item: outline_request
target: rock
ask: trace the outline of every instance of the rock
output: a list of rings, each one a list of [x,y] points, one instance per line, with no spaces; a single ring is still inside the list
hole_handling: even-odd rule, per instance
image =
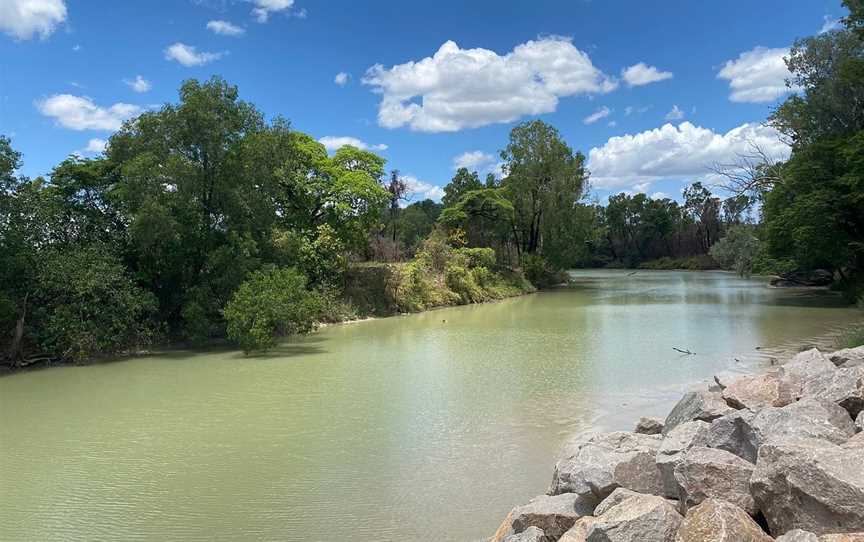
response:
[[[864,431],[864,411],[858,413],[858,415],[855,420],[855,426],[857,431],[859,432]]]
[[[512,510],[503,521],[488,542],[503,542],[505,538],[512,534],[513,534],[512,520],[513,514]]]
[[[820,534],[860,531],[864,530],[864,471],[860,449],[845,449],[824,440],[791,437],[767,442],[760,448],[756,467],[750,482],[751,492],[766,520],[772,533],[782,533],[798,528]]]
[[[840,446],[843,448],[848,449],[859,448],[864,447],[864,432],[859,432]]]
[[[732,381],[722,392],[722,396],[729,406],[738,409],[756,409],[767,406],[781,407],[789,404],[798,399],[796,388],[800,389],[787,379],[783,380],[775,373],[765,373],[767,374],[742,376]]]
[[[843,349],[826,355],[835,366],[849,368],[849,367],[864,366],[864,346],[854,347],[856,348]]]
[[[742,509],[728,502],[715,499],[708,499],[689,510],[679,529],[677,542],[773,542],[772,538],[766,534],[756,522]]]
[[[626,432],[614,432],[595,436],[580,446],[573,455],[557,462],[549,494],[576,493],[595,505],[610,495],[616,488],[621,487],[644,493],[660,493],[662,489],[662,481],[654,459],[661,441],[660,435],[645,435]]]
[[[793,392],[798,392],[804,383],[821,374],[833,372],[837,369],[832,362],[817,349],[813,348],[802,352],[796,355],[789,361],[782,365],[778,370],[778,376],[785,384],[793,389]]]
[[[864,531],[859,533],[831,534],[823,535],[818,538],[818,542],[864,542]]]
[[[752,421],[756,414],[748,410],[739,410],[726,415],[713,421],[708,429],[707,442],[708,447],[715,448],[728,451],[750,462],[755,464],[758,448],[758,441],[757,436],[752,426]]]
[[[654,417],[641,417],[634,430],[635,433],[651,435],[659,434],[663,431],[664,424],[662,419]]]
[[[574,525],[580,517],[591,515],[594,507],[592,503],[588,503],[581,497],[572,493],[553,496],[543,495],[536,497],[524,505],[514,508],[510,515],[513,532],[518,534],[533,526],[541,529],[551,540],[556,540]]]
[[[703,447],[695,447],[686,452],[683,461],[674,468],[674,476],[678,485],[682,510],[688,509],[712,498],[730,502],[754,516],[758,510],[750,493],[749,482],[755,466],[728,451]]]
[[[731,411],[731,407],[728,406],[720,393],[704,391],[686,393],[666,418],[662,434],[667,434],[678,425],[686,422],[698,420],[709,422]]]
[[[818,537],[813,533],[799,529],[794,529],[789,531],[776,539],[776,542],[819,542]]]
[[[558,542],[585,542],[589,531],[592,525],[596,522],[596,518],[591,516],[586,516],[579,519],[570,530],[569,530],[560,538]]]
[[[662,442],[655,458],[656,464],[661,476],[663,484],[663,495],[672,498],[678,498],[679,494],[678,486],[674,476],[674,468],[683,458],[686,451],[695,446],[707,446],[710,424],[703,421],[693,421],[680,424],[667,434]]]
[[[637,492],[624,488],[617,488],[594,509],[594,516],[600,516],[611,508],[619,504],[625,500],[632,497],[643,495],[642,493]]]
[[[527,528],[525,531],[517,534],[512,534],[504,538],[503,542],[549,542],[550,539],[546,537],[545,533],[541,529],[532,526]]]
[[[673,542],[676,534],[683,518],[665,499],[651,495],[641,495],[627,498],[595,519],[589,530],[586,538],[586,542]]]
[[[837,369],[831,372],[826,372],[818,375],[803,384],[801,395],[805,397],[813,397],[826,399],[837,404],[845,409],[853,419],[864,409],[864,367],[855,367]]]
[[[833,272],[826,270],[815,270],[811,271],[798,271],[779,275],[769,279],[769,285],[776,287],[803,287],[826,286],[830,285],[833,281]]]
[[[751,425],[759,446],[772,439],[787,437],[800,437],[824,439],[837,444],[845,443],[855,432],[854,424],[846,411],[832,402],[814,398],[807,398],[781,408],[769,407],[763,409],[754,416]]]

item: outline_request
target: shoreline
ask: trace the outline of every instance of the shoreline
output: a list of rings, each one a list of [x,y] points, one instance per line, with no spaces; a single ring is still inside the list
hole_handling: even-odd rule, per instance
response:
[[[690,542],[754,540],[759,542],[809,540],[814,542],[848,540],[844,538],[816,538],[816,535],[841,536],[851,533],[864,537],[864,472],[859,463],[864,443],[864,346],[837,350],[828,346],[841,333],[839,329],[811,339],[796,353],[784,346],[756,348],[770,363],[740,371],[723,371],[714,375],[713,382],[697,381],[674,403],[666,418],[641,418],[628,430],[611,432],[595,423],[564,441],[548,492],[512,509],[488,542],[592,542],[601,540]],[[814,538],[788,538],[781,535],[800,527]],[[777,505],[790,490],[804,493],[800,499]],[[810,466],[813,462],[840,465],[832,471]],[[664,523],[665,534],[657,538],[657,522]],[[807,487],[795,485],[797,479],[808,479]],[[633,537],[609,537],[624,531]],[[773,354],[785,356],[778,365]]]

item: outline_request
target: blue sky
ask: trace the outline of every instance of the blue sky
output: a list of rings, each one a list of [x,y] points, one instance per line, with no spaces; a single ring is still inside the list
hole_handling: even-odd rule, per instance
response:
[[[623,190],[678,198],[684,182],[704,178],[710,163],[732,159],[755,141],[779,157],[787,150],[772,130],[760,125],[784,93],[782,56],[795,39],[820,32],[845,13],[838,0],[696,2],[692,1],[441,1],[435,2],[272,0],[189,0],[130,2],[87,0],[0,0],[0,129],[24,155],[24,175],[44,174],[73,151],[93,157],[120,121],[139,111],[177,100],[177,88],[184,79],[222,75],[269,117],[281,115],[315,138],[355,138],[387,158],[389,166],[409,176],[418,198],[438,196],[459,162],[483,172],[494,171],[511,126],[520,121],[539,117],[557,127],[570,146],[588,156],[596,197]],[[348,140],[324,139],[335,144]]]

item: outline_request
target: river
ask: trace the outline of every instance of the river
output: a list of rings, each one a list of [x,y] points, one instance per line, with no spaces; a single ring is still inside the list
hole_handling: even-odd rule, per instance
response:
[[[479,540],[492,534],[509,509],[546,489],[556,455],[569,435],[588,428],[629,429],[640,415],[664,415],[681,392],[721,371],[740,371],[767,364],[767,356],[828,334],[862,316],[825,292],[767,289],[763,279],[745,280],[721,272],[574,271],[578,286],[487,304],[329,327],[262,356],[246,357],[235,351],[175,351],[132,360],[23,372],[0,377],[0,541],[219,540],[351,540],[356,542],[400,540]],[[679,355],[672,347],[694,351],[695,355]]]

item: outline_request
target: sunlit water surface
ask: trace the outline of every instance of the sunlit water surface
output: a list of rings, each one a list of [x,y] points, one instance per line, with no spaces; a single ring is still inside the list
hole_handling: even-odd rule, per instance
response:
[[[664,415],[680,393],[722,370],[742,371],[766,364],[766,357],[834,332],[861,315],[824,293],[768,289],[762,279],[746,281],[724,273],[591,271],[574,273],[580,286],[500,302],[332,327],[263,356],[247,358],[237,352],[174,352],[128,361],[27,372],[0,377],[0,541],[219,540],[353,540],[478,540],[491,534],[512,506],[546,490],[555,457],[569,435],[587,428],[629,429],[640,415]],[[694,351],[695,355],[679,355],[672,347]]]

